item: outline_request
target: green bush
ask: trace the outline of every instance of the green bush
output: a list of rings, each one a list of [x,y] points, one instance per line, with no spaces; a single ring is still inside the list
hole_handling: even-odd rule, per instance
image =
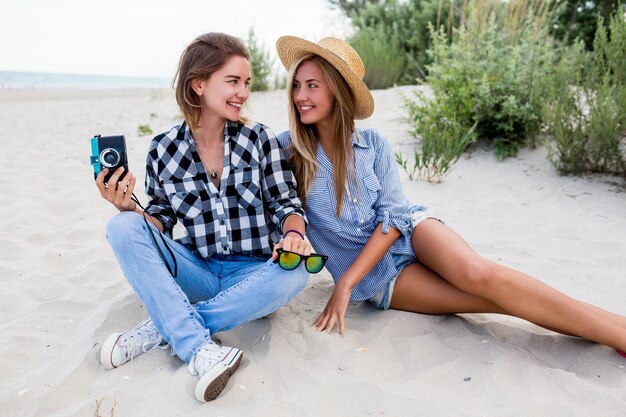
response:
[[[388,34],[383,26],[366,27],[361,30],[349,41],[362,58],[366,70],[364,81],[370,89],[383,89],[398,84],[404,73],[406,68],[406,54],[398,53],[402,48],[401,41],[397,34]]]
[[[255,36],[254,29],[250,28],[248,33],[248,37],[246,43],[250,53],[252,77],[251,91],[267,91],[270,87],[271,70],[274,62],[270,57],[269,51],[265,49],[264,45],[259,44]]]
[[[430,52],[433,59],[426,82],[433,90],[435,98],[427,101],[423,108],[416,109],[408,98],[405,104],[409,112],[409,120],[417,132],[421,133],[420,126],[425,118],[435,119],[439,117],[455,120],[467,129],[475,125],[478,137],[493,142],[499,159],[515,155],[521,145],[529,142],[533,144],[542,124],[542,93],[550,79],[549,75],[551,63],[556,59],[551,39],[531,20],[524,21],[522,30],[513,38],[496,21],[493,13],[489,20],[483,21],[468,19],[462,27],[454,31],[452,43],[442,30],[436,31],[431,27],[433,42]],[[420,101],[426,101],[420,93],[415,93]]]
[[[414,148],[413,163],[411,167],[409,157],[405,158],[399,151],[395,153],[396,161],[408,175],[411,180],[422,179],[432,182],[442,182],[455,162],[459,159],[469,144],[476,140],[475,124],[468,130],[461,124],[453,120],[440,119],[436,120],[430,120],[420,127],[421,143],[421,152]]]
[[[460,22],[461,3],[448,0],[410,0],[406,1],[386,0],[387,1],[365,2],[365,7],[360,2],[357,8],[355,2],[330,2],[342,8],[350,18],[356,33],[349,42],[359,53],[365,64],[367,74],[374,73],[373,78],[378,81],[384,79],[384,84],[367,85],[371,88],[385,88],[397,84],[414,84],[417,79],[423,79],[426,75],[426,67],[430,60],[427,51],[431,44],[430,34],[428,24],[436,26],[442,25],[445,29]],[[392,62],[392,75],[383,77],[381,62]],[[400,73],[395,70],[401,62],[404,67]]]
[[[626,156],[621,146],[626,130],[626,70],[623,63],[626,62],[626,23],[617,12],[611,19],[609,26],[610,36],[600,18],[594,41],[594,50],[590,52],[585,51],[582,41],[571,48],[566,52],[555,72],[555,82],[545,106],[545,115],[548,133],[551,138],[549,159],[561,174],[579,174],[587,172],[594,172],[626,175]]]
[[[590,1],[576,0],[561,0],[555,10],[554,19],[554,24],[551,29],[551,32],[557,39],[565,41],[571,44],[579,40],[583,41],[584,45],[587,50],[593,50],[593,43],[598,25],[598,17],[602,17],[605,24],[605,29],[608,28],[608,23],[613,12],[619,9],[619,3],[614,0],[594,0]]]

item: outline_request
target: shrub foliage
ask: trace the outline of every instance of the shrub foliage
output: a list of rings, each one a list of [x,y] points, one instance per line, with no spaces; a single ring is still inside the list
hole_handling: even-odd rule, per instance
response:
[[[421,135],[425,121],[440,118],[454,120],[467,130],[475,126],[477,137],[493,142],[499,159],[515,155],[521,145],[529,142],[533,144],[542,124],[542,94],[549,80],[550,67],[555,59],[554,47],[543,29],[532,19],[524,20],[514,33],[508,31],[497,21],[495,12],[486,20],[480,10],[474,10],[461,27],[453,32],[451,43],[443,30],[436,31],[431,27],[433,45],[430,51],[433,63],[429,67],[429,74],[425,81],[433,90],[435,98],[427,101],[420,92],[415,93],[420,102],[426,101],[422,107],[409,97],[406,102],[410,122],[416,132]]]
[[[387,0],[385,1],[331,1],[331,3],[343,9],[350,18],[355,31],[354,35],[349,41],[362,58],[366,68],[366,82],[370,88],[386,88],[395,85],[415,84],[416,79],[423,79],[426,75],[426,67],[430,60],[427,51],[431,45],[430,33],[428,27],[429,23],[437,27],[442,25],[445,30],[460,21],[462,3],[449,0]],[[389,70],[382,63],[390,65]]]
[[[384,88],[399,84],[427,83],[432,89],[435,98],[428,99],[418,91],[404,100],[412,133],[421,137],[421,146],[414,151],[413,160],[396,153],[397,161],[411,177],[440,181],[471,142],[483,139],[493,144],[498,159],[515,155],[521,145],[533,144],[547,133],[550,159],[560,173],[602,172],[626,175],[626,24],[623,13],[625,6],[614,1],[490,0],[328,0],[331,4],[344,10],[350,18],[355,30],[350,42],[361,56],[366,68],[366,82],[370,88]]]
[[[583,41],[566,51],[555,72],[553,87],[545,104],[545,115],[548,133],[551,137],[549,158],[558,171],[564,174],[580,174],[586,172],[596,172],[626,175],[626,157],[623,143],[626,135],[626,59],[626,23],[621,15],[616,13],[611,17],[608,32],[600,17],[593,44],[593,51],[585,51]]]
[[[395,160],[408,175],[410,179],[422,179],[431,182],[442,182],[456,161],[460,158],[467,146],[476,140],[475,125],[468,130],[455,120],[438,119],[436,120],[429,120],[420,128],[421,142],[421,150],[414,149],[412,161],[408,157],[404,157],[399,151],[395,153]]]
[[[251,73],[252,71],[251,78],[252,78],[251,91],[266,91],[270,89],[272,68],[274,63],[270,56],[269,52],[256,38],[253,28],[250,27],[246,43],[250,53]]]

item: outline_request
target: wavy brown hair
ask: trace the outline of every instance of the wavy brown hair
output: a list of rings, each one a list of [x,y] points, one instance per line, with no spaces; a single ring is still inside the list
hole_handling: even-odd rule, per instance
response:
[[[345,189],[349,175],[354,176],[352,134],[356,132],[354,119],[355,99],[349,86],[341,74],[327,61],[321,57],[313,54],[308,54],[292,65],[288,76],[289,115],[290,129],[292,141],[292,151],[289,157],[289,161],[297,181],[297,193],[305,205],[314,179],[317,173],[317,149],[318,139],[315,125],[306,125],[301,122],[297,107],[293,100],[293,91],[295,75],[299,66],[308,61],[312,61],[318,65],[324,76],[334,97],[333,110],[334,119],[333,132],[333,159],[334,181],[336,196],[336,216],[341,214]]]
[[[200,35],[185,49],[180,58],[178,68],[173,82],[176,94],[176,99],[185,120],[192,131],[198,129],[201,112],[201,100],[192,87],[192,80],[197,79],[207,79],[215,72],[221,68],[230,57],[237,56],[250,60],[249,52],[242,40],[224,33],[214,32]]]

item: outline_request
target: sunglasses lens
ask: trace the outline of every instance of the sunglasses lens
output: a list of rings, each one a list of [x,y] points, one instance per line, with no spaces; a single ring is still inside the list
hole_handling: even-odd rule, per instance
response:
[[[317,273],[321,271],[324,266],[325,262],[324,258],[318,255],[314,255],[307,258],[306,263],[306,268],[308,272],[313,273]]]
[[[280,252],[279,263],[281,267],[287,270],[292,270],[296,268],[299,264],[302,258],[298,254],[289,252]]]

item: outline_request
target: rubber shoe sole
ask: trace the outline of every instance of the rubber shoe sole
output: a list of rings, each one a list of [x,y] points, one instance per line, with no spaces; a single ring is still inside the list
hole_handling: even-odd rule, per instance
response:
[[[233,348],[225,358],[213,367],[202,376],[196,385],[195,394],[197,400],[201,402],[208,402],[217,398],[227,384],[228,380],[238,367],[243,356],[243,352],[237,348]]]
[[[123,364],[124,363],[116,364],[118,365],[113,364],[113,360],[112,356],[113,354],[114,348],[119,339],[125,332],[118,332],[110,335],[104,342],[101,349],[100,356],[100,361],[102,366],[107,369],[113,369]]]

